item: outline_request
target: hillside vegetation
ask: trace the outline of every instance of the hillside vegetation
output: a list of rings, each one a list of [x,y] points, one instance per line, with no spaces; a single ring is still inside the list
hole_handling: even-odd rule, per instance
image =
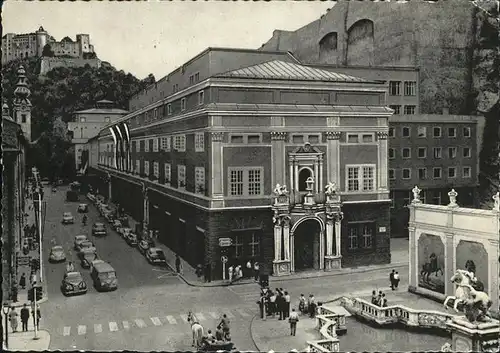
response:
[[[154,82],[154,76],[150,75],[144,80],[140,80],[131,74],[120,71],[111,66],[103,66],[99,69],[88,66],[73,68],[60,67],[52,70],[44,76],[39,76],[39,58],[26,58],[7,63],[2,69],[2,101],[8,103],[11,109],[17,77],[17,70],[20,65],[24,65],[27,75],[29,87],[31,91],[30,99],[33,106],[32,111],[32,141],[39,139],[37,143],[29,148],[28,155],[28,169],[35,165],[39,168],[42,174],[51,178],[62,177],[72,177],[74,173],[74,155],[67,133],[67,122],[71,121],[73,112],[94,107],[96,101],[104,99],[114,101],[116,107],[127,110],[129,98],[150,84]]]

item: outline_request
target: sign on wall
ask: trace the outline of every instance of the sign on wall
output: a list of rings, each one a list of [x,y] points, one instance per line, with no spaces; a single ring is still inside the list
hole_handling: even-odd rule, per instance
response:
[[[222,247],[228,247],[232,245],[232,239],[230,238],[219,238],[219,246]]]

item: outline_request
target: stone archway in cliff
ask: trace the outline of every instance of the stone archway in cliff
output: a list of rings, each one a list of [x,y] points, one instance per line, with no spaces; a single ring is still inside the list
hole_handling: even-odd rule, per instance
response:
[[[361,19],[354,23],[347,32],[348,37],[347,40],[347,65],[362,65],[369,66],[374,65],[374,22],[368,19]]]

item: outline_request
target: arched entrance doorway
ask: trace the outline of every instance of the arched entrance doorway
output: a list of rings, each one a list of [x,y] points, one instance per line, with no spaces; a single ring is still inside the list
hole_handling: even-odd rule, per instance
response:
[[[293,234],[294,238],[294,269],[296,272],[310,269],[320,269],[320,241],[321,225],[317,219],[310,219],[303,221],[298,225]]]

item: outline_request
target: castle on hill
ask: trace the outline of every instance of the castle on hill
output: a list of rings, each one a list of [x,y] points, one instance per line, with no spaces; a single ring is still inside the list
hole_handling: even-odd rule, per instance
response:
[[[79,59],[86,59],[95,58],[94,47],[90,43],[90,38],[89,34],[76,34],[76,42],[67,36],[60,41],[56,41],[42,26],[36,32],[20,34],[10,33],[5,34],[2,38],[2,65],[12,60],[30,57],[40,57],[44,56],[44,47],[49,44],[54,57],[69,57]]]

